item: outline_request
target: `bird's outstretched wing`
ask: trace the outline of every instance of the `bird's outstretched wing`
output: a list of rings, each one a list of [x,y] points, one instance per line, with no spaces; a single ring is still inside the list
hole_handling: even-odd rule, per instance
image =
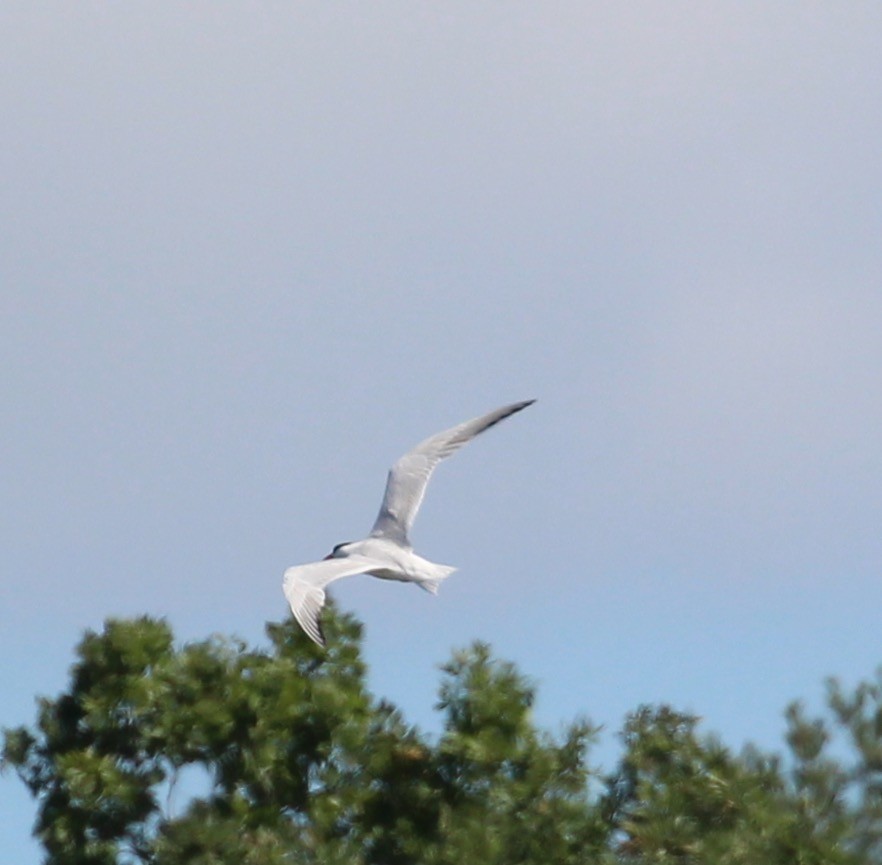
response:
[[[409,545],[408,534],[423,499],[428,482],[434,469],[441,460],[453,453],[476,436],[508,417],[532,404],[536,400],[527,400],[508,405],[434,435],[422,442],[399,459],[390,470],[382,504],[371,533],[372,537],[384,537],[403,545]]]
[[[322,647],[325,643],[320,620],[320,614],[325,601],[324,587],[337,579],[366,572],[378,564],[367,557],[352,556],[347,558],[331,559],[290,567],[284,572],[283,591],[298,622],[309,637]]]

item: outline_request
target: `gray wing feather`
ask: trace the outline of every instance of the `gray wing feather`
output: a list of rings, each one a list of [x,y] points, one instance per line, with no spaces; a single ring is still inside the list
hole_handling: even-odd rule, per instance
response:
[[[320,616],[325,600],[324,587],[337,579],[365,572],[378,564],[367,557],[352,557],[324,560],[312,563],[290,567],[284,572],[283,591],[297,621],[310,638],[321,646],[325,645],[320,620]]]
[[[433,471],[439,462],[453,453],[476,436],[508,417],[532,404],[536,400],[528,400],[511,404],[436,434],[425,440],[403,456],[394,464],[389,473],[383,501],[370,536],[388,538],[404,545],[409,545],[408,534],[423,499],[426,487]]]

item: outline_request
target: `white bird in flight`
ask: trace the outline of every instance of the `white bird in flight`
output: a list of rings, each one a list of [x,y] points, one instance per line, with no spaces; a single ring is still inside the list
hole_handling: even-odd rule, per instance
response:
[[[414,583],[435,595],[441,582],[457,568],[431,562],[415,554],[409,541],[408,534],[421,504],[432,472],[440,461],[449,456],[476,436],[508,417],[532,404],[534,399],[508,405],[431,436],[400,458],[390,469],[380,510],[369,536],[364,540],[340,543],[322,561],[290,567],[284,574],[283,591],[298,622],[309,637],[319,645],[324,646],[320,615],[325,599],[325,586],[338,579],[358,574],[367,574],[383,579]]]

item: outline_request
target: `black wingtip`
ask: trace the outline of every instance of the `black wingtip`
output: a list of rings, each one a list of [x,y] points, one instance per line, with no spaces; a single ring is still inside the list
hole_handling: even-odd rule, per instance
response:
[[[536,399],[532,399],[514,403],[500,410],[502,413],[486,426],[485,430],[490,428],[536,402]]]
[[[533,404],[536,400],[532,399],[528,399],[521,402],[514,402],[495,411],[498,412],[495,418],[480,428],[478,432],[485,432],[489,429],[493,428],[497,424]]]

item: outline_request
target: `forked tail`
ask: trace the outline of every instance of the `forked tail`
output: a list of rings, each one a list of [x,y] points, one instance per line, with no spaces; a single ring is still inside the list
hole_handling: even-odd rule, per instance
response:
[[[426,591],[434,595],[437,594],[439,588],[442,582],[451,574],[457,570],[456,567],[440,565],[436,565],[435,576],[431,578],[423,579],[418,582],[419,586]]]

